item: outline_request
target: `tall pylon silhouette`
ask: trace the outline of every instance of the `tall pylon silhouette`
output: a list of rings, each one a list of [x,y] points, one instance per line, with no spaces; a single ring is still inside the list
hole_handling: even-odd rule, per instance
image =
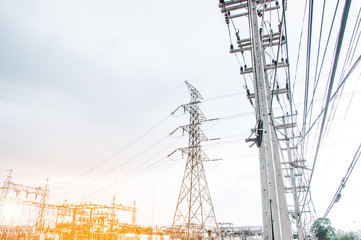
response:
[[[201,148],[201,142],[209,140],[200,128],[201,124],[207,120],[200,110],[198,106],[202,97],[198,90],[190,84],[186,82],[191,98],[190,103],[181,106],[184,110],[190,114],[190,120],[189,125],[180,126],[181,129],[189,134],[189,146],[184,148],[177,149],[187,156],[187,161],[174,217],[173,222],[173,229],[176,229],[172,239],[210,239],[216,236],[217,232],[217,224],[214,210],[203,164],[204,161],[209,161],[208,157],[204,154]]]

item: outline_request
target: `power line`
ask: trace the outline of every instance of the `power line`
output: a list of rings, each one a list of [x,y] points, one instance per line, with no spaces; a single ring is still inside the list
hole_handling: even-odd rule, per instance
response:
[[[161,164],[165,163],[166,157],[162,157],[162,158],[152,163],[152,162],[148,164],[149,165],[142,168],[141,167],[144,163],[139,164],[136,168],[135,166],[135,170],[128,172],[124,178],[120,179],[120,181],[124,183],[125,182],[130,179],[134,177],[137,177],[147,173],[155,168],[160,166]],[[180,140],[178,139],[174,141],[149,158],[146,162],[149,162],[165,150]],[[109,184],[105,186],[93,192],[95,193],[105,190],[113,186],[113,184]],[[93,195],[93,193],[89,193],[89,195]]]
[[[351,39],[348,45],[349,46],[345,57],[344,58],[345,60],[342,67],[341,76],[339,82],[341,83],[346,71],[347,68],[348,70],[352,62],[354,55],[356,51],[356,47],[361,33],[361,31],[358,38],[357,37],[356,38],[360,23],[359,16],[360,18],[360,9],[351,37]],[[336,112],[336,110],[340,102],[343,91],[345,86],[344,84],[341,88],[339,95],[338,93],[339,97],[334,101],[333,101],[329,119],[326,126],[326,135],[325,133],[324,138],[327,138],[328,134],[330,130],[327,126],[331,122],[332,122],[335,116]],[[356,46],[355,43],[355,39],[356,41]]]
[[[312,33],[313,13],[313,0],[310,0],[309,3],[308,23],[308,28],[307,47],[306,66],[305,86],[304,95],[305,95],[304,99],[305,99],[304,104],[303,127],[302,132],[304,135],[305,129],[306,131],[306,126],[308,111],[308,98],[309,84],[310,78],[309,80],[311,57],[312,37]]]
[[[205,99],[201,102],[205,102],[217,100],[230,97],[238,96],[242,94],[243,93],[237,92],[235,93],[233,93],[220,96],[206,99]]]
[[[305,205],[307,196],[309,192],[312,179],[320,147],[327,116],[328,108],[330,102],[332,91],[332,89],[334,81],[340,53],[344,35],[345,31],[346,24],[351,3],[351,0],[346,0],[342,16],[340,28],[338,38],[337,37],[336,51],[335,56],[333,61],[332,70],[329,83],[328,92],[326,100],[326,104],[321,127],[319,134],[319,139],[318,137],[316,152],[314,158],[313,164],[309,181],[308,180],[308,185],[306,193],[306,197],[302,208],[301,213],[303,212]]]
[[[311,122],[311,118],[313,109],[313,105],[316,92],[319,82],[326,55],[328,47],[331,37],[333,26],[335,22],[337,10],[338,10],[339,0],[338,0],[336,5],[331,25],[330,27],[328,36],[321,63],[318,74],[317,79],[316,77],[312,95],[312,97],[310,103],[308,111],[307,109],[307,114],[308,112],[310,113],[309,118]],[[308,122],[304,122],[303,124],[303,128],[304,130],[307,128],[306,123]],[[303,152],[306,152],[307,147],[307,143],[303,145],[306,146],[303,150]],[[317,58],[317,65],[318,63],[318,56]],[[305,132],[306,131],[302,132],[305,133]],[[317,67],[316,70],[317,72]]]
[[[70,181],[63,184],[55,188],[54,190],[57,190],[69,184],[71,184],[75,181],[91,172],[95,169],[99,167],[115,157],[123,151],[133,145],[160,125],[172,115],[169,115],[154,125],[146,131],[140,135],[135,139],[127,144],[127,145],[123,147],[104,159],[94,166],[90,168],[81,174],[74,178]]]
[[[298,68],[300,56],[301,50],[301,46],[303,34],[305,18],[306,14],[307,5],[307,1],[305,1],[305,3],[303,15],[302,26],[299,39],[298,50],[297,58],[295,66],[295,73],[293,85],[293,90],[295,87],[296,78],[297,74]]]
[[[127,164],[138,157],[151,149],[162,142],[163,141],[169,136],[167,134],[166,136],[156,142],[144,150],[135,155],[126,161],[124,162],[122,162],[116,166],[112,168],[106,172],[98,176],[90,181],[83,184],[68,191],[65,193],[69,193],[79,189],[89,184],[94,182],[107,175],[123,166]]]
[[[342,178],[341,183],[336,192],[332,200],[325,213],[324,214],[323,218],[326,218],[329,213],[334,205],[336,203],[340,200],[341,196],[341,192],[343,188],[345,188],[346,183],[348,180],[351,174],[361,155],[361,150],[360,152],[361,146],[361,144],[360,144],[346,173],[344,177]]]
[[[337,89],[334,93],[330,99],[331,102],[336,96],[341,88],[345,83],[346,81],[353,72],[361,60],[361,55],[360,55],[351,68],[348,73],[343,80],[339,85]],[[297,145],[301,143],[306,137],[310,132],[318,121],[324,112],[325,110],[325,108],[323,108],[315,120],[309,128],[305,134],[299,141],[299,142]]]
[[[323,29],[323,25],[325,10],[326,0],[323,1],[322,15],[321,19],[319,35],[318,37],[317,54],[316,60],[314,81],[313,88],[313,93],[309,108],[306,118],[309,117],[309,125],[310,125],[312,118],[313,106],[313,102],[316,90],[318,85],[319,79],[320,78],[317,79],[317,74],[319,61],[319,57],[321,48],[320,49],[322,34]],[[306,147],[304,147],[303,146],[303,151],[306,152],[307,144],[304,144],[302,145],[304,146],[306,145]],[[305,121],[304,130],[303,134],[304,133],[307,126]],[[327,45],[326,43],[325,52],[326,54],[327,49]],[[322,65],[320,70],[321,72],[322,67]]]

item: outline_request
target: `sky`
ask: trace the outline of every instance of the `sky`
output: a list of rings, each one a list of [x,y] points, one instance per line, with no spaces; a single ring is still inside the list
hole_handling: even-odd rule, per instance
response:
[[[238,226],[261,226],[261,203],[257,149],[249,147],[245,142],[255,124],[253,110],[246,97],[236,58],[229,53],[229,39],[224,17],[219,10],[217,1],[114,1],[84,1],[5,0],[0,2],[0,128],[0,182],[6,179],[8,169],[13,169],[13,181],[32,186],[45,186],[45,179],[49,178],[50,203],[95,201],[109,205],[115,193],[117,202],[131,207],[136,200],[139,223],[147,225],[171,225],[183,174],[186,159],[178,152],[167,158],[175,149],[187,146],[187,136],[178,131],[170,137],[169,132],[190,121],[181,109],[170,115],[179,106],[188,102],[190,98],[184,81],[190,82],[205,98],[200,107],[207,119],[220,118],[222,120],[204,123],[203,128],[207,137],[222,139],[204,144],[204,152],[212,159],[223,159],[205,164],[207,177],[218,222],[231,222]],[[317,213],[323,215],[351,161],[360,142],[359,117],[360,86],[359,79],[361,70],[359,66],[346,86],[337,111],[325,138],[317,162],[311,190]],[[342,194],[342,198],[329,215],[332,223],[339,229],[361,229],[360,209],[361,193],[358,184],[361,180],[361,166],[356,166]],[[289,2],[287,12],[291,75],[295,82],[295,97],[301,113],[303,97],[305,51],[301,51],[299,71],[295,74],[297,52],[302,24],[304,1]],[[355,21],[361,4],[354,0],[349,22]],[[309,153],[307,157],[312,161],[315,142],[313,135],[309,140]],[[307,28],[303,28],[303,50]],[[317,99],[323,99],[320,92]],[[326,74],[321,79],[327,81]]]

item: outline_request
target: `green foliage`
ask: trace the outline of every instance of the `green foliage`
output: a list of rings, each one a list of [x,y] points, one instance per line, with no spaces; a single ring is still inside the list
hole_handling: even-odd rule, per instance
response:
[[[357,239],[357,235],[353,232],[346,232],[348,233],[342,232],[338,232],[334,238],[331,240],[355,240]]]
[[[311,231],[317,240],[354,240],[358,239],[356,234],[353,232],[347,232],[337,231],[337,233],[335,233],[335,229],[331,226],[331,223],[329,219],[325,218],[318,218],[313,224],[311,228]]]
[[[332,240],[335,235],[335,231],[331,224],[330,220],[327,218],[319,218],[312,224],[311,231],[316,238],[318,240]]]

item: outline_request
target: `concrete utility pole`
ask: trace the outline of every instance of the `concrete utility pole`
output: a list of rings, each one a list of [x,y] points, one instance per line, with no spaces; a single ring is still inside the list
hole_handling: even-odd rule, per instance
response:
[[[252,131],[255,137],[246,139],[246,142],[252,142],[252,146],[256,144],[259,149],[259,155],[261,186],[263,228],[263,240],[286,240],[293,239],[286,198],[286,189],[284,181],[284,173],[281,167],[283,156],[281,150],[287,150],[290,165],[293,164],[288,135],[282,134],[283,140],[279,137],[281,129],[288,129],[296,127],[294,122],[284,122],[278,125],[273,115],[278,114],[283,116],[292,113],[292,105],[290,99],[290,91],[288,55],[285,21],[285,0],[281,4],[276,0],[220,0],[219,6],[225,17],[231,42],[230,53],[241,54],[244,65],[240,63],[241,74],[245,80],[245,87],[248,98],[255,110],[256,126]],[[295,208],[298,209],[297,188],[293,185]],[[251,93],[247,85],[248,78],[252,81],[254,93]],[[299,239],[303,240],[302,226],[297,226]],[[273,106],[276,100],[282,111],[277,112]],[[236,44],[234,46],[230,31],[235,33]],[[240,35],[248,32],[247,38],[241,39]],[[288,147],[282,147],[285,143],[281,141],[285,141]],[[293,183],[296,178],[293,173]],[[290,105],[283,106],[284,102]],[[284,97],[282,102],[280,96]],[[279,87],[284,84],[284,88]]]
[[[264,230],[264,239],[291,239],[290,223],[288,217],[288,210],[285,197],[285,191],[282,176],[277,139],[274,132],[274,122],[272,114],[269,81],[267,77],[267,69],[265,68],[264,53],[258,23],[258,19],[257,4],[255,0],[248,0],[249,21],[251,40],[251,50],[253,57],[253,81],[255,92],[255,97],[256,117],[257,121],[262,122],[263,127],[262,136],[263,140],[260,144],[259,151],[260,168],[261,173],[262,201],[263,220]]]
[[[207,120],[200,110],[198,106],[202,97],[195,87],[186,82],[191,98],[190,103],[181,106],[190,114],[190,121],[189,125],[179,127],[185,132],[188,132],[189,136],[189,147],[178,149],[188,156],[178,200],[173,221],[173,229],[177,229],[172,238],[175,239],[205,239],[216,235],[214,230],[218,229],[216,219],[212,202],[203,165],[203,161],[210,161],[201,149],[201,142],[208,140],[200,128],[201,123]]]

